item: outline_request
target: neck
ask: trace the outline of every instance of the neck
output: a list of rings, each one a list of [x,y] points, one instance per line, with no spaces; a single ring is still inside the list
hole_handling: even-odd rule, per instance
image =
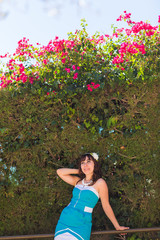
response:
[[[92,176],[94,175],[86,175],[85,178],[86,181],[88,181],[92,180]]]

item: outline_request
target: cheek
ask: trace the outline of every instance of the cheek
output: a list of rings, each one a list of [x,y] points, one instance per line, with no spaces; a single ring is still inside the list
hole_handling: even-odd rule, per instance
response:
[[[83,173],[83,164],[80,168]]]
[[[91,164],[92,169],[94,169],[94,163]]]

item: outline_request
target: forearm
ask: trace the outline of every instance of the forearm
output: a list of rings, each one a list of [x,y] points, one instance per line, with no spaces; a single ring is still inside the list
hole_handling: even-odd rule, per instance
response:
[[[77,169],[63,168],[61,168],[57,170],[57,174],[60,176],[64,176],[68,175],[77,174],[79,173],[79,170]]]
[[[115,229],[118,229],[120,226],[117,220],[111,207],[110,204],[107,204],[104,206],[103,207],[105,213],[112,223],[114,225]]]

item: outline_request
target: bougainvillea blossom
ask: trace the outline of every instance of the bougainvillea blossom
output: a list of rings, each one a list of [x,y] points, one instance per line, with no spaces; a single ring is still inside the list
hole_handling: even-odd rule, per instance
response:
[[[65,69],[69,74],[70,72],[70,68],[65,68]]]
[[[53,83],[57,87],[56,91],[58,96],[58,91],[65,89],[65,86],[71,82],[77,86],[80,82],[80,86],[86,86],[87,82],[92,81],[93,77],[100,75],[98,79],[102,79],[105,74],[101,76],[101,69],[105,68],[108,62],[110,63],[110,70],[123,71],[124,77],[127,69],[126,66],[132,65],[138,58],[138,61],[145,58],[145,54],[149,52],[150,43],[157,41],[158,44],[159,38],[158,26],[153,26],[148,23],[142,22],[144,21],[135,22],[131,20],[131,13],[124,12],[116,21],[121,21],[123,20],[128,23],[128,28],[114,29],[113,35],[103,34],[105,35],[96,34],[91,37],[90,38],[85,30],[77,30],[68,40],[60,39],[56,36],[54,40],[50,40],[46,46],[42,46],[38,42],[35,47],[29,43],[29,39],[25,38],[21,39],[18,43],[18,46],[13,56],[9,56],[8,53],[3,56],[1,54],[0,58],[10,57],[10,59],[6,65],[6,70],[1,72],[0,73],[0,89],[16,83],[15,87],[22,83],[28,83],[32,84],[38,80],[47,83],[49,91],[45,90],[45,94],[50,91],[50,87]],[[100,84],[96,84],[93,82],[87,86],[88,91],[92,91],[100,86]],[[160,24],[160,16],[158,16],[158,21]],[[112,40],[113,36],[117,39]],[[81,81],[77,81],[78,78]]]
[[[75,73],[73,77],[73,79],[77,79],[78,77],[78,73]]]
[[[76,69],[75,65],[73,65],[72,68],[74,71]]]
[[[94,82],[90,82],[92,83],[87,85],[87,89],[92,92],[94,90],[92,89],[96,89],[101,86],[99,85],[101,84],[95,84]]]

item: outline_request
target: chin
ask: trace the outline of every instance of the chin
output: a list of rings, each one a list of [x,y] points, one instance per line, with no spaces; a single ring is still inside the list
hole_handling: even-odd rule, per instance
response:
[[[92,172],[88,170],[89,171],[85,170],[87,171],[84,171],[85,176],[86,175],[90,174],[88,175],[93,174]]]

